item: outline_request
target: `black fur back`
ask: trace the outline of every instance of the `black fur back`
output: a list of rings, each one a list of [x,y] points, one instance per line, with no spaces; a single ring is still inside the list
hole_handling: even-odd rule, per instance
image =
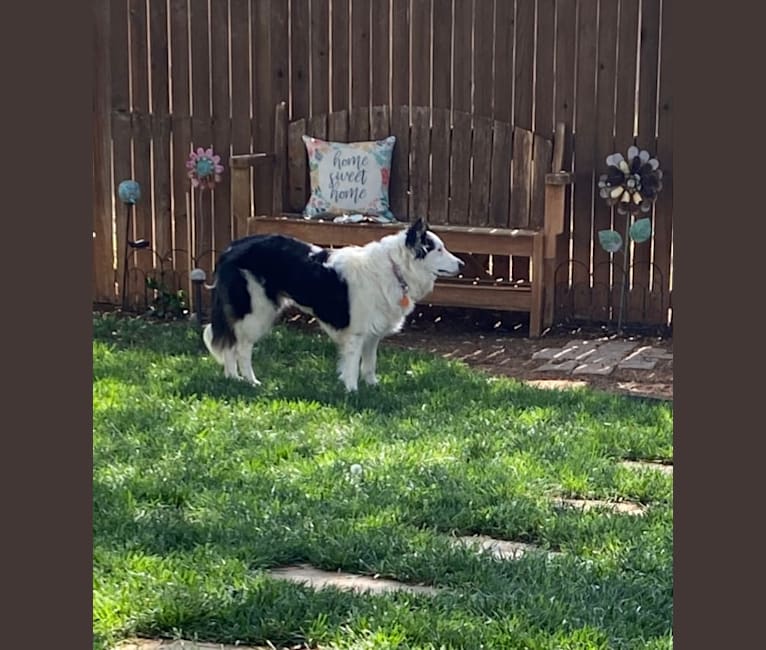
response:
[[[344,279],[334,270],[324,265],[330,253],[324,249],[319,251],[304,242],[282,235],[256,235],[234,241],[219,258],[216,270],[216,286],[213,297],[211,322],[214,344],[218,347],[231,347],[236,342],[232,324],[251,313],[251,300],[246,281],[239,269],[248,270],[262,286],[267,297],[277,307],[282,297],[288,297],[301,306],[311,309],[317,318],[337,329],[348,327],[350,321],[348,287]]]

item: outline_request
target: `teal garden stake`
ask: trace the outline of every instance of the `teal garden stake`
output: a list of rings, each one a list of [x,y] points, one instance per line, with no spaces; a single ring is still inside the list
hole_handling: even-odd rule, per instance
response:
[[[627,250],[630,238],[636,243],[641,243],[650,239],[652,232],[651,217],[641,215],[650,213],[654,202],[662,188],[663,173],[659,166],[659,161],[650,155],[648,151],[632,146],[627,150],[627,159],[620,153],[614,153],[606,157],[607,173],[600,176],[598,183],[600,197],[606,200],[608,205],[617,207],[617,213],[626,217],[625,234],[624,238],[615,230],[602,230],[598,232],[599,242],[602,248],[612,255],[623,248],[624,262],[618,321],[618,332],[622,327],[623,310],[625,291],[628,277],[627,260]]]
[[[148,246],[148,241],[145,245],[142,239],[140,242],[132,242],[129,240],[130,232],[130,225],[133,208],[135,204],[141,197],[141,191],[140,186],[136,181],[128,179],[121,182],[118,187],[118,197],[127,207],[125,245],[122,286],[122,307],[124,311],[127,307],[126,303],[127,271],[129,247],[137,248]]]

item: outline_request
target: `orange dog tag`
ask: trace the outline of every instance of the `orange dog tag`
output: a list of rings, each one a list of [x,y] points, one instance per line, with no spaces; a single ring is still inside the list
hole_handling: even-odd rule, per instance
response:
[[[409,298],[406,294],[400,299],[399,303],[402,307],[406,309],[409,306],[410,302]]]

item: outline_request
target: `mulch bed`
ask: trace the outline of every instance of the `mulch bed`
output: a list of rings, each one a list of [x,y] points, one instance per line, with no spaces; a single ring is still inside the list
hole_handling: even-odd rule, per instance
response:
[[[573,341],[597,339],[618,339],[634,341],[640,346],[649,345],[672,353],[672,337],[669,332],[656,328],[625,327],[621,336],[615,333],[616,328],[571,324],[551,328],[539,339],[528,339],[528,317],[523,314],[504,314],[477,310],[425,307],[415,310],[402,332],[386,339],[384,344],[412,350],[419,350],[462,361],[473,367],[491,374],[506,376],[554,388],[586,384],[595,389],[641,397],[673,400],[673,360],[660,359],[652,370],[636,370],[616,368],[610,375],[575,375],[565,372],[550,371],[538,372],[534,370],[546,362],[531,357],[534,353],[544,348],[561,347]],[[290,326],[311,329],[317,327],[312,319],[297,312],[285,316]]]

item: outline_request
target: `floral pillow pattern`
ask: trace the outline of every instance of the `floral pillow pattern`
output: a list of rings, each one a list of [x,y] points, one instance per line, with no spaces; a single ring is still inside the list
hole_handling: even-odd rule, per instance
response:
[[[311,195],[304,209],[304,217],[317,218],[330,215],[361,215],[382,222],[396,221],[389,205],[389,184],[392,153],[396,139],[393,135],[381,140],[350,143],[330,142],[304,135],[303,140],[307,150],[310,174]]]

